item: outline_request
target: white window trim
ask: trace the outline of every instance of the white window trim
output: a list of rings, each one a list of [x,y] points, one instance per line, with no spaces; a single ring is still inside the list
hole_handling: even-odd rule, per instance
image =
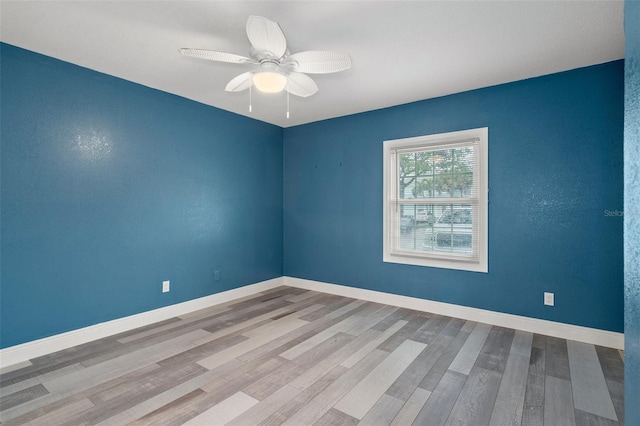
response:
[[[481,272],[488,272],[488,127],[409,138],[384,141],[383,146],[384,169],[383,192],[383,258],[384,262]],[[392,151],[404,148],[409,149],[426,145],[438,146],[440,144],[449,144],[471,138],[478,139],[479,154],[478,187],[478,259],[474,261],[462,260],[453,256],[428,253],[422,254],[414,252],[406,253],[399,252],[392,253],[392,234],[391,222],[396,216],[389,213],[389,207],[393,192],[392,188],[397,178],[392,171],[396,169],[392,164]]]

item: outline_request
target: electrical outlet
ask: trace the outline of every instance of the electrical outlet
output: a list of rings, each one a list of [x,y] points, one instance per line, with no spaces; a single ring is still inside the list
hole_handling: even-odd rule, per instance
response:
[[[544,292],[544,305],[550,306],[554,306],[554,293],[548,292]]]
[[[214,280],[215,282],[220,281],[220,272],[221,271],[217,270],[215,271],[214,272]]]
[[[162,282],[162,292],[165,293],[170,291],[170,281],[168,280]]]

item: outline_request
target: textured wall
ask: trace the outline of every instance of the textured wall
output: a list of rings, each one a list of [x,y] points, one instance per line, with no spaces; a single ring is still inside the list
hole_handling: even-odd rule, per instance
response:
[[[640,394],[640,1],[625,1],[625,90],[624,161],[625,172],[624,237],[625,277],[625,419],[627,425],[640,425],[640,407],[637,402]]]
[[[284,129],[285,177],[285,275],[375,290],[620,332],[623,328],[623,218],[615,213],[623,210],[623,132],[624,78],[622,60],[596,66],[292,128]],[[489,270],[488,274],[382,263],[382,144],[384,140],[474,128],[489,127]],[[543,291],[555,292],[556,307],[543,306]]]
[[[1,178],[2,189],[1,280],[1,346],[5,347],[89,325],[281,276],[282,272],[282,129],[3,44],[1,48],[2,137]],[[169,279],[173,285],[170,293],[161,294],[161,281]],[[213,270],[221,271],[221,280],[214,281]]]

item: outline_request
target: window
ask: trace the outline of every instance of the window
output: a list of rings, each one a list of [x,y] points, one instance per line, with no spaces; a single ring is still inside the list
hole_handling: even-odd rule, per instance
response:
[[[474,129],[384,142],[384,253],[383,260],[387,262],[484,272],[488,271],[487,215],[488,161],[488,128]]]

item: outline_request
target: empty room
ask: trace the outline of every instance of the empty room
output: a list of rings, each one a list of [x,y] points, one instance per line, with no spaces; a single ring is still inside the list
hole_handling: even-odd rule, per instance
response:
[[[640,1],[32,1],[0,0],[0,424],[5,425],[548,425],[640,425],[640,197]]]

